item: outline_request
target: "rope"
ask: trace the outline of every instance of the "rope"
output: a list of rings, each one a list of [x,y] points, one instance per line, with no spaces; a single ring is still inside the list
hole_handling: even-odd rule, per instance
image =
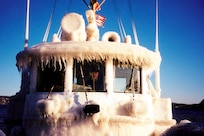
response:
[[[84,93],[85,91],[85,96],[87,104],[88,104],[88,99],[87,92],[85,88],[85,80],[82,67],[82,64],[80,64],[80,72],[82,77],[83,87]]]
[[[54,3],[51,13],[49,21],[44,35],[42,42],[46,42],[48,37],[51,25],[53,16],[54,14],[55,9],[57,1],[58,0],[55,0]]]
[[[135,92],[135,85],[134,81],[135,79],[134,68],[132,68],[131,77],[131,85],[130,83],[131,87],[131,91],[133,95],[133,100],[134,102]]]
[[[53,85],[48,93],[47,97],[45,98],[48,99],[52,92],[55,86]]]
[[[128,6],[130,10],[131,20],[133,32],[134,38],[136,45],[139,45],[139,42],[136,30],[136,26],[133,18],[132,8],[131,5],[130,0],[128,0]]]

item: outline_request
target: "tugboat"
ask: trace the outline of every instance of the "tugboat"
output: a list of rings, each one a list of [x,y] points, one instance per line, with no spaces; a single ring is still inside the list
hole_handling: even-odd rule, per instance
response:
[[[100,136],[133,136],[137,135],[144,136],[154,136],[162,134],[164,131],[176,123],[172,116],[171,98],[161,98],[159,70],[160,69],[161,57],[158,48],[158,42],[154,52],[138,44],[132,44],[130,36],[125,37],[122,40],[117,32],[111,31],[105,32],[100,41],[98,25],[103,25],[105,17],[97,15],[95,11],[99,10],[104,1],[100,3],[96,0],[91,0],[90,5],[85,2],[89,9],[85,12],[88,24],[86,25],[82,15],[74,12],[66,14],[62,19],[61,26],[62,31],[60,35],[54,34],[52,42],[43,42],[28,48],[27,42],[25,42],[24,49],[18,53],[16,57],[18,70],[22,72],[22,89],[25,93],[25,100],[22,117],[22,127],[25,131],[25,135],[30,136],[65,136],[91,136],[95,135]],[[155,88],[150,79],[151,73],[155,73]]]

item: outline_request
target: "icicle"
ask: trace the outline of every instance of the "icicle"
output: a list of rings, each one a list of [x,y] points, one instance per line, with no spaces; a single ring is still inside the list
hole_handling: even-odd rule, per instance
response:
[[[49,57],[47,55],[45,58],[45,65],[48,65],[50,61]]]
[[[56,72],[56,69],[57,65],[56,67],[57,56],[53,56],[54,63],[53,61],[54,72],[55,70]]]
[[[58,58],[59,67],[59,71],[63,70],[62,69],[62,61],[60,55]]]
[[[43,61],[44,63],[43,57],[42,55],[40,62],[41,62],[41,68],[43,72],[44,70],[44,66]]]
[[[66,66],[66,61],[65,57],[62,56],[61,59],[62,63],[64,67],[64,71],[65,70],[67,65]],[[68,59],[68,58],[67,57],[67,59]]]

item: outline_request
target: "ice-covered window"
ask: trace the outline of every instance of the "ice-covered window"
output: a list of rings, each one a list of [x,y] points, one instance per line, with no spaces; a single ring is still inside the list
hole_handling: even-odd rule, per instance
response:
[[[77,62],[75,59],[74,64],[74,74],[73,81],[74,83],[73,87],[73,91],[94,91],[101,92],[105,91],[104,80],[105,69],[104,68],[104,62],[89,61]]]
[[[113,87],[114,92],[119,92],[132,93],[135,92],[133,93],[138,93],[142,92],[140,90],[140,72],[139,68],[135,68],[126,66],[127,67],[123,67],[120,65],[117,64],[119,63],[114,62],[114,71],[115,75],[114,80],[114,89]]]
[[[42,92],[51,92],[49,91],[58,92],[63,92],[64,88],[64,83],[65,73],[64,66],[60,67],[59,63],[57,61],[55,65],[53,65],[53,62],[50,62],[50,63],[42,68],[41,66],[38,67],[37,82],[37,91]]]

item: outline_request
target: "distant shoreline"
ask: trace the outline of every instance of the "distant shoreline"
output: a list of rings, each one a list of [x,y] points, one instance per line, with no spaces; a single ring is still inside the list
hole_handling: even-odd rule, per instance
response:
[[[184,104],[176,103],[172,103],[172,106],[173,118],[176,119],[177,122],[181,122],[179,121],[186,119],[192,122],[199,122],[204,123],[204,100],[203,100],[198,104]]]

